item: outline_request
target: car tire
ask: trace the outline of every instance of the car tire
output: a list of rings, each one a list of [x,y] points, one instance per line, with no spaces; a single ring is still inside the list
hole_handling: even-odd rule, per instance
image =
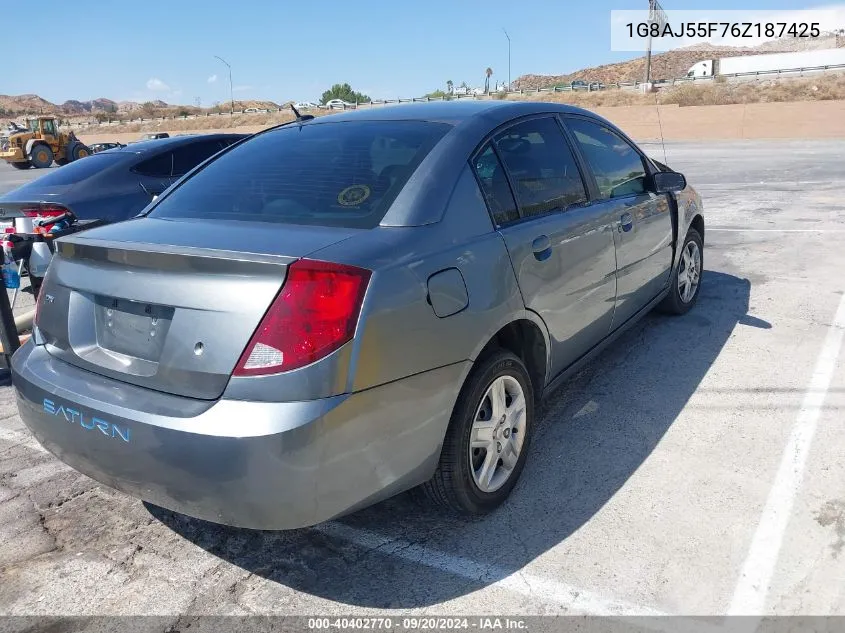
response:
[[[678,264],[671,277],[669,293],[659,305],[658,310],[666,314],[682,315],[689,311],[696,303],[700,292],[703,275],[703,240],[696,229],[690,228],[684,240]],[[690,291],[690,283],[694,284]]]
[[[15,162],[9,163],[15,168],[21,170],[25,170],[30,169],[31,165],[32,164],[28,161],[25,161],[21,162]]]
[[[54,160],[54,155],[51,148],[42,142],[33,146],[30,153],[29,162],[36,168],[47,168],[51,166]]]
[[[505,500],[517,482],[526,461],[534,426],[534,393],[530,377],[521,359],[509,351],[497,350],[478,361],[464,384],[449,423],[436,472],[432,478],[421,487],[425,496],[436,504],[457,513],[467,515],[481,515],[491,512]],[[504,397],[504,408],[492,400],[497,394]]]

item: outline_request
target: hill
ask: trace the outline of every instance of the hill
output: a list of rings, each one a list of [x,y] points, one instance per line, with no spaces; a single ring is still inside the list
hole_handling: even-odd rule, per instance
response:
[[[685,76],[691,66],[700,60],[734,56],[741,56],[802,50],[831,48],[845,46],[845,38],[834,35],[824,35],[818,38],[803,41],[787,38],[765,42],[755,47],[732,47],[703,44],[652,55],[651,77],[656,80],[677,78]],[[526,89],[543,88],[579,80],[609,84],[620,82],[642,81],[644,79],[646,56],[641,56],[634,59],[582,69],[571,73],[559,75],[523,75],[515,81],[516,87]]]
[[[141,103],[132,101],[122,101],[118,102],[105,98],[99,98],[87,101],[69,100],[57,105],[35,94],[16,95],[0,95],[0,117],[11,118],[41,114],[50,114],[71,120],[88,120],[94,118],[121,118],[121,114],[138,116],[141,110],[145,112],[144,116],[177,116],[181,113],[204,113],[210,111],[229,111],[229,102],[222,102],[212,107],[202,108],[167,103],[160,100]],[[280,107],[275,102],[267,100],[241,100],[234,103],[235,110],[242,110],[252,108],[274,110]]]
[[[16,96],[0,95],[0,113],[6,114],[14,116],[20,113],[32,113],[36,114],[41,112],[48,113],[53,113],[58,111],[58,106],[34,94],[25,94]]]

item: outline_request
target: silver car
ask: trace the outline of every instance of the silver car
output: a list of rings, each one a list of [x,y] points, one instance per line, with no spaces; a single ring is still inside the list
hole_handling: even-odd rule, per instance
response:
[[[41,291],[33,337],[13,358],[13,375],[21,417],[43,446],[68,464],[109,486],[163,507],[224,524],[265,529],[298,528],[336,517],[420,485],[438,505],[467,514],[489,513],[511,493],[529,455],[538,400],[654,307],[680,315],[696,304],[702,274],[704,227],[701,200],[681,175],[652,160],[612,124],[584,110],[556,104],[489,101],[423,104],[345,113],[276,127],[230,148],[178,181],[139,218],[61,239]]]

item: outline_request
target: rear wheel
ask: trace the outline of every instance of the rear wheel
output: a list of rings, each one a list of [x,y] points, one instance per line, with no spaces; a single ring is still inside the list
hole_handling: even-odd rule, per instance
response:
[[[678,265],[672,276],[669,293],[665,299],[659,304],[658,309],[664,313],[680,315],[689,311],[696,303],[700,290],[703,271],[703,241],[696,229],[690,228],[683,243]]]
[[[90,149],[79,141],[70,149],[69,155],[71,160],[77,160],[88,156],[92,153]]]
[[[426,496],[439,505],[463,514],[478,515],[490,512],[505,500],[517,482],[525,463],[534,426],[534,405],[531,381],[523,362],[510,351],[499,350],[479,361],[463,387],[448,427],[437,470],[433,478],[422,486]]]
[[[50,147],[42,143],[43,144],[38,144],[33,147],[30,154],[30,161],[35,168],[48,168],[54,162],[54,156]]]
[[[18,169],[23,170],[29,169],[31,167],[31,163],[28,161],[25,161],[21,162],[14,162],[10,163],[12,166]]]

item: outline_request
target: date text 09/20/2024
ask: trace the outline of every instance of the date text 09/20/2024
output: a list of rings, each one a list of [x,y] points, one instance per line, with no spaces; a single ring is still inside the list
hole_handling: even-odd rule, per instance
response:
[[[380,617],[324,618],[309,618],[307,624],[308,630],[372,630],[395,631],[428,630],[434,631],[457,630],[525,630],[527,626],[525,621],[519,618],[499,617],[442,617],[424,616],[422,617],[404,617],[400,618]]]

